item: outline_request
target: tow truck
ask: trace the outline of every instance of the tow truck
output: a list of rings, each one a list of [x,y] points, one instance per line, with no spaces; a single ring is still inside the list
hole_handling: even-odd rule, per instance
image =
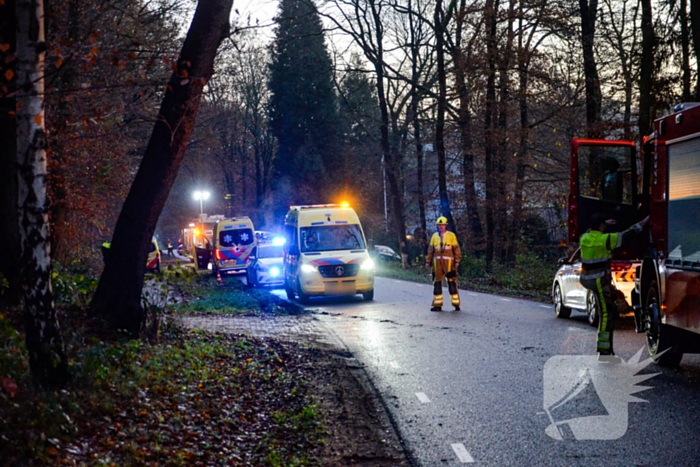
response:
[[[592,213],[601,212],[617,220],[617,230],[622,231],[649,214],[649,227],[643,231],[641,241],[613,253],[613,261],[637,263],[632,278],[635,284],[631,299],[636,331],[645,334],[648,351],[653,361],[661,366],[679,366],[684,353],[700,353],[700,102],[677,105],[673,113],[655,121],[653,134],[645,138],[638,156],[634,141],[572,139],[571,149],[571,176],[568,217],[569,241],[574,242],[589,228],[588,221]]]

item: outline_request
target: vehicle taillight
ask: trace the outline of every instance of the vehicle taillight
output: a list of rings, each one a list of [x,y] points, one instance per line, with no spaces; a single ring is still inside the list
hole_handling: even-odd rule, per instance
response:
[[[220,251],[218,248],[215,251],[215,256],[217,260],[221,260],[221,256]]]

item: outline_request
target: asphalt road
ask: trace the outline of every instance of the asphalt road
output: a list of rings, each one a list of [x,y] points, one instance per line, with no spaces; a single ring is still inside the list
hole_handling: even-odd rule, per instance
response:
[[[361,296],[313,299],[310,306],[365,368],[382,397],[415,463],[421,466],[448,466],[469,463],[494,466],[597,466],[606,465],[643,466],[700,466],[700,355],[686,355],[679,369],[672,370],[644,364],[647,354],[643,335],[635,334],[632,321],[618,322],[614,349],[626,361],[618,365],[597,362],[595,356],[595,330],[586,323],[583,314],[574,312],[569,320],[556,319],[551,305],[460,290],[463,311],[429,312],[432,286],[381,278],[377,278],[374,302],[363,302]],[[629,402],[634,384],[649,388],[634,395],[648,402]],[[632,365],[636,353],[643,348],[640,364]],[[632,375],[659,374],[644,381]]]

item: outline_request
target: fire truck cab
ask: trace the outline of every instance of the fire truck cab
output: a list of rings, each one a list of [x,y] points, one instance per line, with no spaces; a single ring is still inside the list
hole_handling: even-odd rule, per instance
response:
[[[700,353],[700,103],[678,105],[674,113],[654,122],[654,134],[646,139],[639,157],[635,154],[635,143],[627,141],[590,140],[572,140],[571,190],[569,197],[569,241],[575,241],[591,226],[587,225],[590,215],[597,210],[618,220],[617,230],[622,231],[646,216],[650,216],[649,227],[643,231],[641,241],[616,253],[613,259],[629,260],[642,263],[635,270],[635,287],[632,298],[637,332],[645,332],[649,353],[655,363],[666,366],[678,366],[684,353]]]

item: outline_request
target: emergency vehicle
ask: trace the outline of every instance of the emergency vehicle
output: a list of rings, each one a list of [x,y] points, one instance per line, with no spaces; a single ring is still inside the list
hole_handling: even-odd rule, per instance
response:
[[[246,216],[240,216],[218,221],[214,226],[212,238],[213,252],[212,264],[214,272],[231,272],[243,270],[247,267],[249,258],[257,243],[254,233],[254,227],[250,218]]]
[[[601,212],[617,220],[617,231],[623,231],[649,214],[649,227],[644,230],[642,240],[613,254],[613,263],[642,262],[634,270],[633,278],[635,286],[631,296],[637,332],[644,332],[650,356],[656,363],[667,366],[678,366],[684,353],[700,353],[700,103],[677,105],[675,113],[655,121],[653,134],[645,140],[640,156],[636,156],[635,143],[627,141],[589,140],[572,140],[571,189],[569,199],[569,241],[578,241],[579,236],[589,228],[588,220],[593,212]]]
[[[286,292],[289,299],[294,299],[296,293],[301,303],[307,303],[312,296],[349,295],[362,294],[365,300],[374,300],[374,264],[368,254],[365,237],[358,217],[355,211],[347,205],[330,204],[326,205],[291,206],[285,220],[284,275]]]
[[[217,223],[225,219],[224,215],[214,215],[197,219],[190,222],[188,228],[183,229],[182,235],[184,248],[190,258],[193,258],[198,269],[207,269],[212,255],[214,229]]]

